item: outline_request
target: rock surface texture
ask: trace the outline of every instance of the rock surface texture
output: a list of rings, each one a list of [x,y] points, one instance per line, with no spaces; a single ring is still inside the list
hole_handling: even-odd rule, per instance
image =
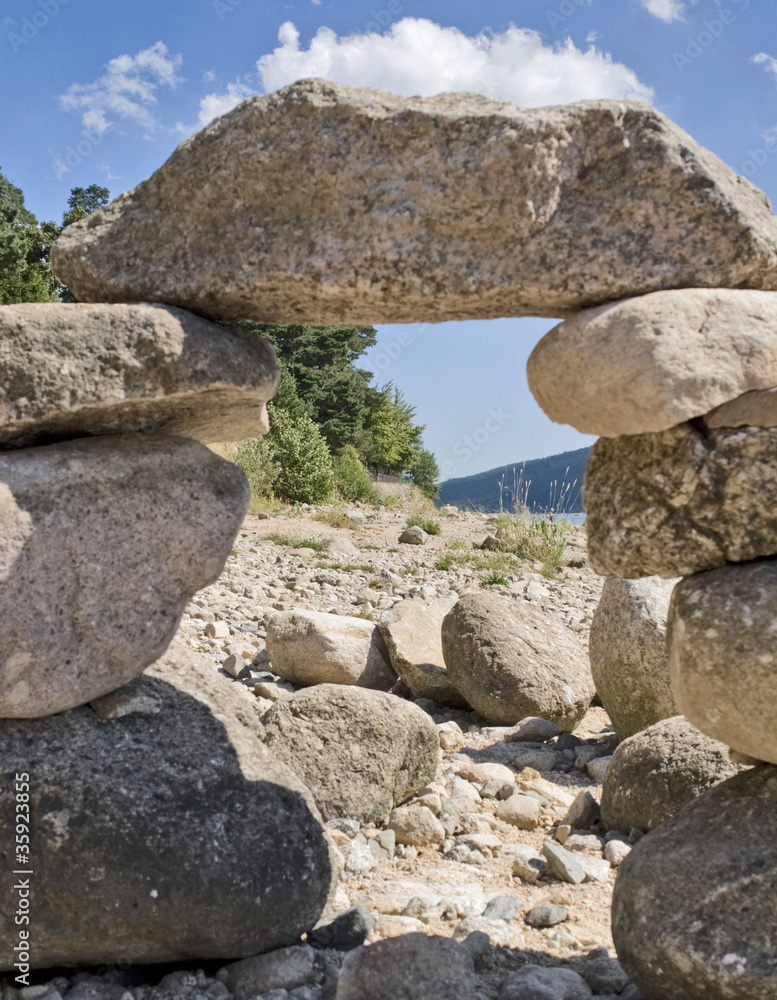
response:
[[[456,598],[439,598],[426,601],[422,600],[403,601],[382,615],[379,621],[379,627],[390,656],[392,667],[400,678],[417,696],[428,698],[439,704],[459,708],[468,708],[466,701],[451,682],[444,664],[441,636],[442,621],[455,603]]]
[[[0,448],[18,448],[77,437],[139,431],[169,434],[210,442],[238,441],[267,431],[266,401],[272,397],[279,377],[273,349],[260,338],[209,322],[180,309],[154,305],[101,305],[36,303],[0,306]]]
[[[0,720],[0,754],[8,771],[29,774],[30,856],[34,858],[34,967],[160,962],[245,955],[290,944],[317,922],[330,892],[333,873],[326,839],[310,793],[285,765],[275,759],[258,738],[256,716],[249,701],[214,671],[208,659],[176,647],[126,688],[127,696],[143,697],[144,709],[105,721],[88,705],[41,720]],[[11,969],[14,960],[16,894],[8,892],[0,902],[0,968]],[[13,843],[13,783],[4,781],[0,794],[0,826],[4,845]]]
[[[673,689],[678,706],[692,723],[709,736],[722,741],[740,753],[777,764],[777,695],[775,691],[777,612],[777,562],[769,560],[728,566],[687,578],[678,585],[670,608],[670,663]]]
[[[609,829],[617,829],[627,834],[633,829],[648,831],[668,821],[686,805],[715,785],[739,772],[742,768],[731,761],[725,745],[702,734],[681,715],[660,722],[622,742],[616,749],[604,779],[601,806],[602,819]]]
[[[379,629],[370,621],[352,616],[333,615],[314,611],[283,611],[272,617],[267,630],[267,648],[278,675],[295,685],[335,684],[350,685],[387,690],[396,682],[397,676],[391,665],[389,655]]]
[[[588,549],[592,567],[596,573],[631,578],[656,575],[666,578],[686,576],[731,562],[740,562],[777,554],[777,429],[744,428],[703,430],[689,423],[664,432],[598,440],[590,455],[584,483],[584,501],[587,509]]]
[[[114,690],[161,656],[173,637],[184,608],[194,593],[219,577],[248,504],[249,490],[244,472],[195,441],[160,436],[128,435],[78,440],[0,454],[0,614],[4,622],[0,644],[0,717],[36,717],[66,710]]]
[[[777,385],[777,296],[774,292],[709,288],[658,292],[589,310],[562,323],[547,334],[534,349],[527,366],[531,391],[547,415],[557,423],[569,423],[582,432],[610,437],[663,431],[704,414],[751,390],[764,390]]]
[[[409,98],[317,80],[302,80],[273,94],[254,97],[183,142],[156,174],[106,208],[66,228],[51,250],[55,271],[81,301],[145,301],[182,305],[201,314],[272,322],[345,323],[411,322],[526,315],[561,316],[611,300],[685,286],[777,289],[777,224],[764,195],[650,106],[632,102],[596,101],[527,111],[474,94],[445,94],[429,98]]]
[[[599,696],[619,737],[625,739],[661,720],[679,714],[670,687],[669,656],[666,638],[666,625],[671,595],[676,581],[652,577],[639,580],[626,580],[610,577],[604,583],[601,599],[593,618],[589,638],[589,652],[592,676]]]
[[[325,820],[342,817],[368,822],[385,817],[393,807],[426,785],[435,776],[439,754],[439,742],[434,724],[421,709],[390,694],[340,685],[324,684],[298,692],[277,702],[264,717],[266,744],[273,753],[288,764],[309,787]]]
[[[773,1000],[777,995],[777,968],[774,945],[777,934],[777,849],[773,832],[777,823],[777,768],[762,766],[746,771],[712,789],[685,808],[677,817],[641,840],[620,867],[613,900],[613,932],[620,962],[649,1000],[687,1000],[691,997],[709,1000]]]
[[[454,685],[477,711],[491,723],[512,725],[528,716],[540,716],[554,722],[562,729],[571,730],[584,715],[595,693],[587,657],[578,637],[533,603],[525,603],[493,593],[474,593],[462,597],[445,617],[442,627],[442,643],[446,666]]]

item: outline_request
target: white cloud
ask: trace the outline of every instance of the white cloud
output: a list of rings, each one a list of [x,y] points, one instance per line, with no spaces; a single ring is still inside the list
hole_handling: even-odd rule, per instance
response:
[[[160,41],[133,56],[121,55],[107,63],[104,74],[90,84],[73,84],[60,99],[65,110],[81,110],[83,126],[91,131],[104,132],[113,124],[110,116],[114,115],[124,119],[133,119],[149,129],[155,127],[156,121],[150,109],[157,102],[156,91],[159,86],[175,87],[181,80],[176,73],[182,62],[182,55],[170,56],[166,46]]]
[[[683,15],[685,10],[685,6],[682,0],[641,0],[642,5],[647,9],[649,13],[668,23],[683,20]]]
[[[299,33],[292,22],[283,23],[278,36],[281,46],[258,60],[257,67],[267,93],[304,77],[319,77],[356,86],[368,86],[405,95],[429,96],[447,91],[474,91],[527,108],[597,98],[652,100],[653,90],[641,82],[633,71],[592,46],[586,51],[579,50],[570,39],[555,45],[545,44],[537,31],[510,26],[506,31],[468,36],[455,27],[443,27],[427,19],[403,18],[383,34],[372,33],[338,36],[331,28],[321,27],[306,50],[299,47]]]
[[[752,61],[757,64],[763,64],[768,72],[772,73],[777,79],[777,58],[771,56],[764,52],[760,52],[752,57]]]
[[[239,80],[228,84],[226,93],[214,93],[206,95],[200,102],[199,121],[199,126],[203,127],[215,118],[227,113],[248,97],[256,93],[256,88],[246,85]]]

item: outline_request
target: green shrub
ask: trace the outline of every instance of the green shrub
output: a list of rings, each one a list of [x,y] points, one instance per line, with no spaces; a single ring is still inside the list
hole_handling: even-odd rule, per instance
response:
[[[564,551],[567,543],[568,529],[564,521],[554,521],[547,518],[532,519],[528,516],[514,515],[504,512],[496,520],[497,527],[496,536],[500,543],[503,551],[511,553],[521,559],[537,560],[543,563],[543,568],[550,572],[562,564]]]
[[[269,438],[273,457],[277,470],[273,485],[276,494],[286,500],[302,503],[321,503],[330,499],[334,490],[334,472],[332,458],[325,440],[317,425],[305,413],[292,417],[285,410],[273,408]]]
[[[333,460],[336,490],[343,501],[358,501],[372,503],[378,503],[378,494],[368,470],[361,460],[357,451],[353,445],[345,445],[340,452]]]
[[[496,571],[493,571],[484,577],[482,581],[484,585],[501,585],[507,587],[509,583],[505,576]]]
[[[251,488],[252,497],[268,497],[272,495],[274,482],[278,472],[278,468],[273,456],[273,449],[267,437],[259,437],[243,441],[236,445],[233,453],[229,456],[231,460],[241,467],[246,474]]]

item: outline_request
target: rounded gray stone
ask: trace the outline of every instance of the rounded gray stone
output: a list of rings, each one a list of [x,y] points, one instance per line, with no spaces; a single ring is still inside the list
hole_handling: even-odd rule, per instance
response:
[[[709,736],[722,741],[739,753],[760,760],[777,763],[777,709],[775,627],[777,619],[777,562],[770,560],[727,566],[685,579],[676,588],[671,604],[669,630],[672,685],[678,707],[694,725]]]
[[[458,708],[469,708],[468,704],[452,683],[444,663],[441,636],[442,620],[455,603],[455,599],[439,598],[435,600],[404,600],[381,616],[378,626],[389,653],[392,667],[401,679],[417,697],[429,698],[438,704]]]
[[[254,96],[183,143],[153,176],[105,208],[66,228],[51,249],[55,273],[82,301],[152,301],[186,306],[204,315],[253,319],[269,323],[397,323],[525,315],[564,316],[589,306],[672,287],[777,288],[777,224],[765,196],[652,107],[629,101],[587,101],[567,106],[525,110],[472,93],[410,98],[318,80],[301,80],[273,94]]]
[[[742,767],[731,762],[726,746],[702,734],[680,715],[660,722],[626,740],[617,747],[604,779],[601,806],[602,819],[608,829],[616,829],[628,834],[633,828],[648,831],[668,821],[687,804],[718,783],[738,773]]]
[[[385,939],[349,952],[343,962],[334,1000],[447,1000],[473,1000],[475,989],[474,960],[467,948],[449,938],[412,933]]]
[[[295,610],[272,614],[267,626],[266,646],[274,672],[284,680],[298,686],[314,685],[323,683],[349,685],[387,690],[396,683],[397,677],[380,631],[372,621],[352,616],[305,610]]]
[[[268,431],[266,401],[273,396],[279,376],[273,349],[264,340],[235,328],[217,325],[178,308],[143,303],[106,305],[47,303],[0,305],[0,449],[27,447],[78,437],[141,431],[179,436],[209,442],[229,442],[257,436]]]
[[[219,577],[248,505],[250,493],[244,472],[194,440],[140,434],[81,439],[0,454],[0,641],[0,718],[30,718],[61,712],[112,691],[139,673],[164,652],[174,635],[183,611],[193,594]]]
[[[673,819],[639,841],[619,869],[613,897],[613,936],[621,964],[649,1000],[688,1000],[696,997],[712,1000],[773,1000],[777,997],[777,968],[774,945],[777,935],[777,843],[773,834],[777,824],[777,769],[763,764],[721,783],[688,805]]]
[[[7,872],[15,866],[14,774],[28,774],[32,895],[31,951],[33,967],[165,962],[242,957],[292,944],[320,919],[335,876],[327,843],[313,799],[299,779],[261,744],[253,701],[215,671],[212,660],[177,646],[123,689],[126,712],[105,720],[87,705],[44,720],[0,720],[0,756],[9,779],[0,784],[0,850]],[[18,896],[9,889],[0,900],[0,969],[11,970],[19,927],[14,924]]]
[[[591,671],[597,692],[618,736],[623,740],[661,720],[679,714],[670,687],[669,658],[666,637],[666,623],[672,591],[677,581],[651,577],[638,580],[626,580],[610,577],[605,580],[600,599],[592,620],[589,637],[589,652]]]
[[[570,424],[581,432],[610,437],[662,431],[704,414],[751,390],[765,390],[777,384],[777,343],[772,332],[777,324],[777,296],[773,292],[722,288],[696,288],[658,292],[590,309],[556,326],[537,344],[526,364],[530,389],[547,415],[555,422]]]
[[[583,489],[590,563],[597,574],[632,578],[655,575],[667,578],[690,575],[730,563],[777,555],[777,428],[754,427],[706,429],[698,425],[684,424],[660,433],[599,439],[589,457]]]
[[[462,597],[444,619],[441,633],[445,663],[453,684],[482,717],[497,725],[512,725],[528,716],[540,716],[553,722],[561,729],[571,731],[583,717],[595,693],[586,652],[577,635],[535,603],[519,601],[493,593],[473,593]]]
[[[593,995],[591,989],[582,977],[571,969],[558,967],[549,967],[527,964],[507,977],[501,985],[497,1000],[588,1000]]]
[[[434,779],[439,756],[439,744],[436,727],[428,715],[415,705],[387,693],[341,685],[323,684],[302,690],[276,703],[263,718],[266,744],[272,752],[294,770],[310,789],[325,820],[343,817],[357,819],[364,823],[381,820],[398,804]]]

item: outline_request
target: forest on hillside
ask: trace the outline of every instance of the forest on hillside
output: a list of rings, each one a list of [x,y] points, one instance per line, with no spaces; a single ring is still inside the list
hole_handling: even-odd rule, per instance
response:
[[[416,423],[416,412],[395,384],[373,385],[373,373],[356,364],[375,343],[377,334],[372,326],[263,325],[241,320],[235,324],[269,340],[276,349],[281,375],[279,389],[269,405],[271,430],[267,436],[243,442],[229,456],[245,469],[255,495],[295,502],[325,502],[333,499],[377,501],[373,480],[379,474],[390,474],[414,483],[431,499],[437,496],[439,472],[435,458],[423,445],[424,426]],[[23,191],[0,172],[0,304],[27,302],[75,302],[72,293],[55,278],[50,261],[50,248],[62,229],[108,204],[111,192],[98,185],[72,189],[61,223],[39,221],[26,206]]]

